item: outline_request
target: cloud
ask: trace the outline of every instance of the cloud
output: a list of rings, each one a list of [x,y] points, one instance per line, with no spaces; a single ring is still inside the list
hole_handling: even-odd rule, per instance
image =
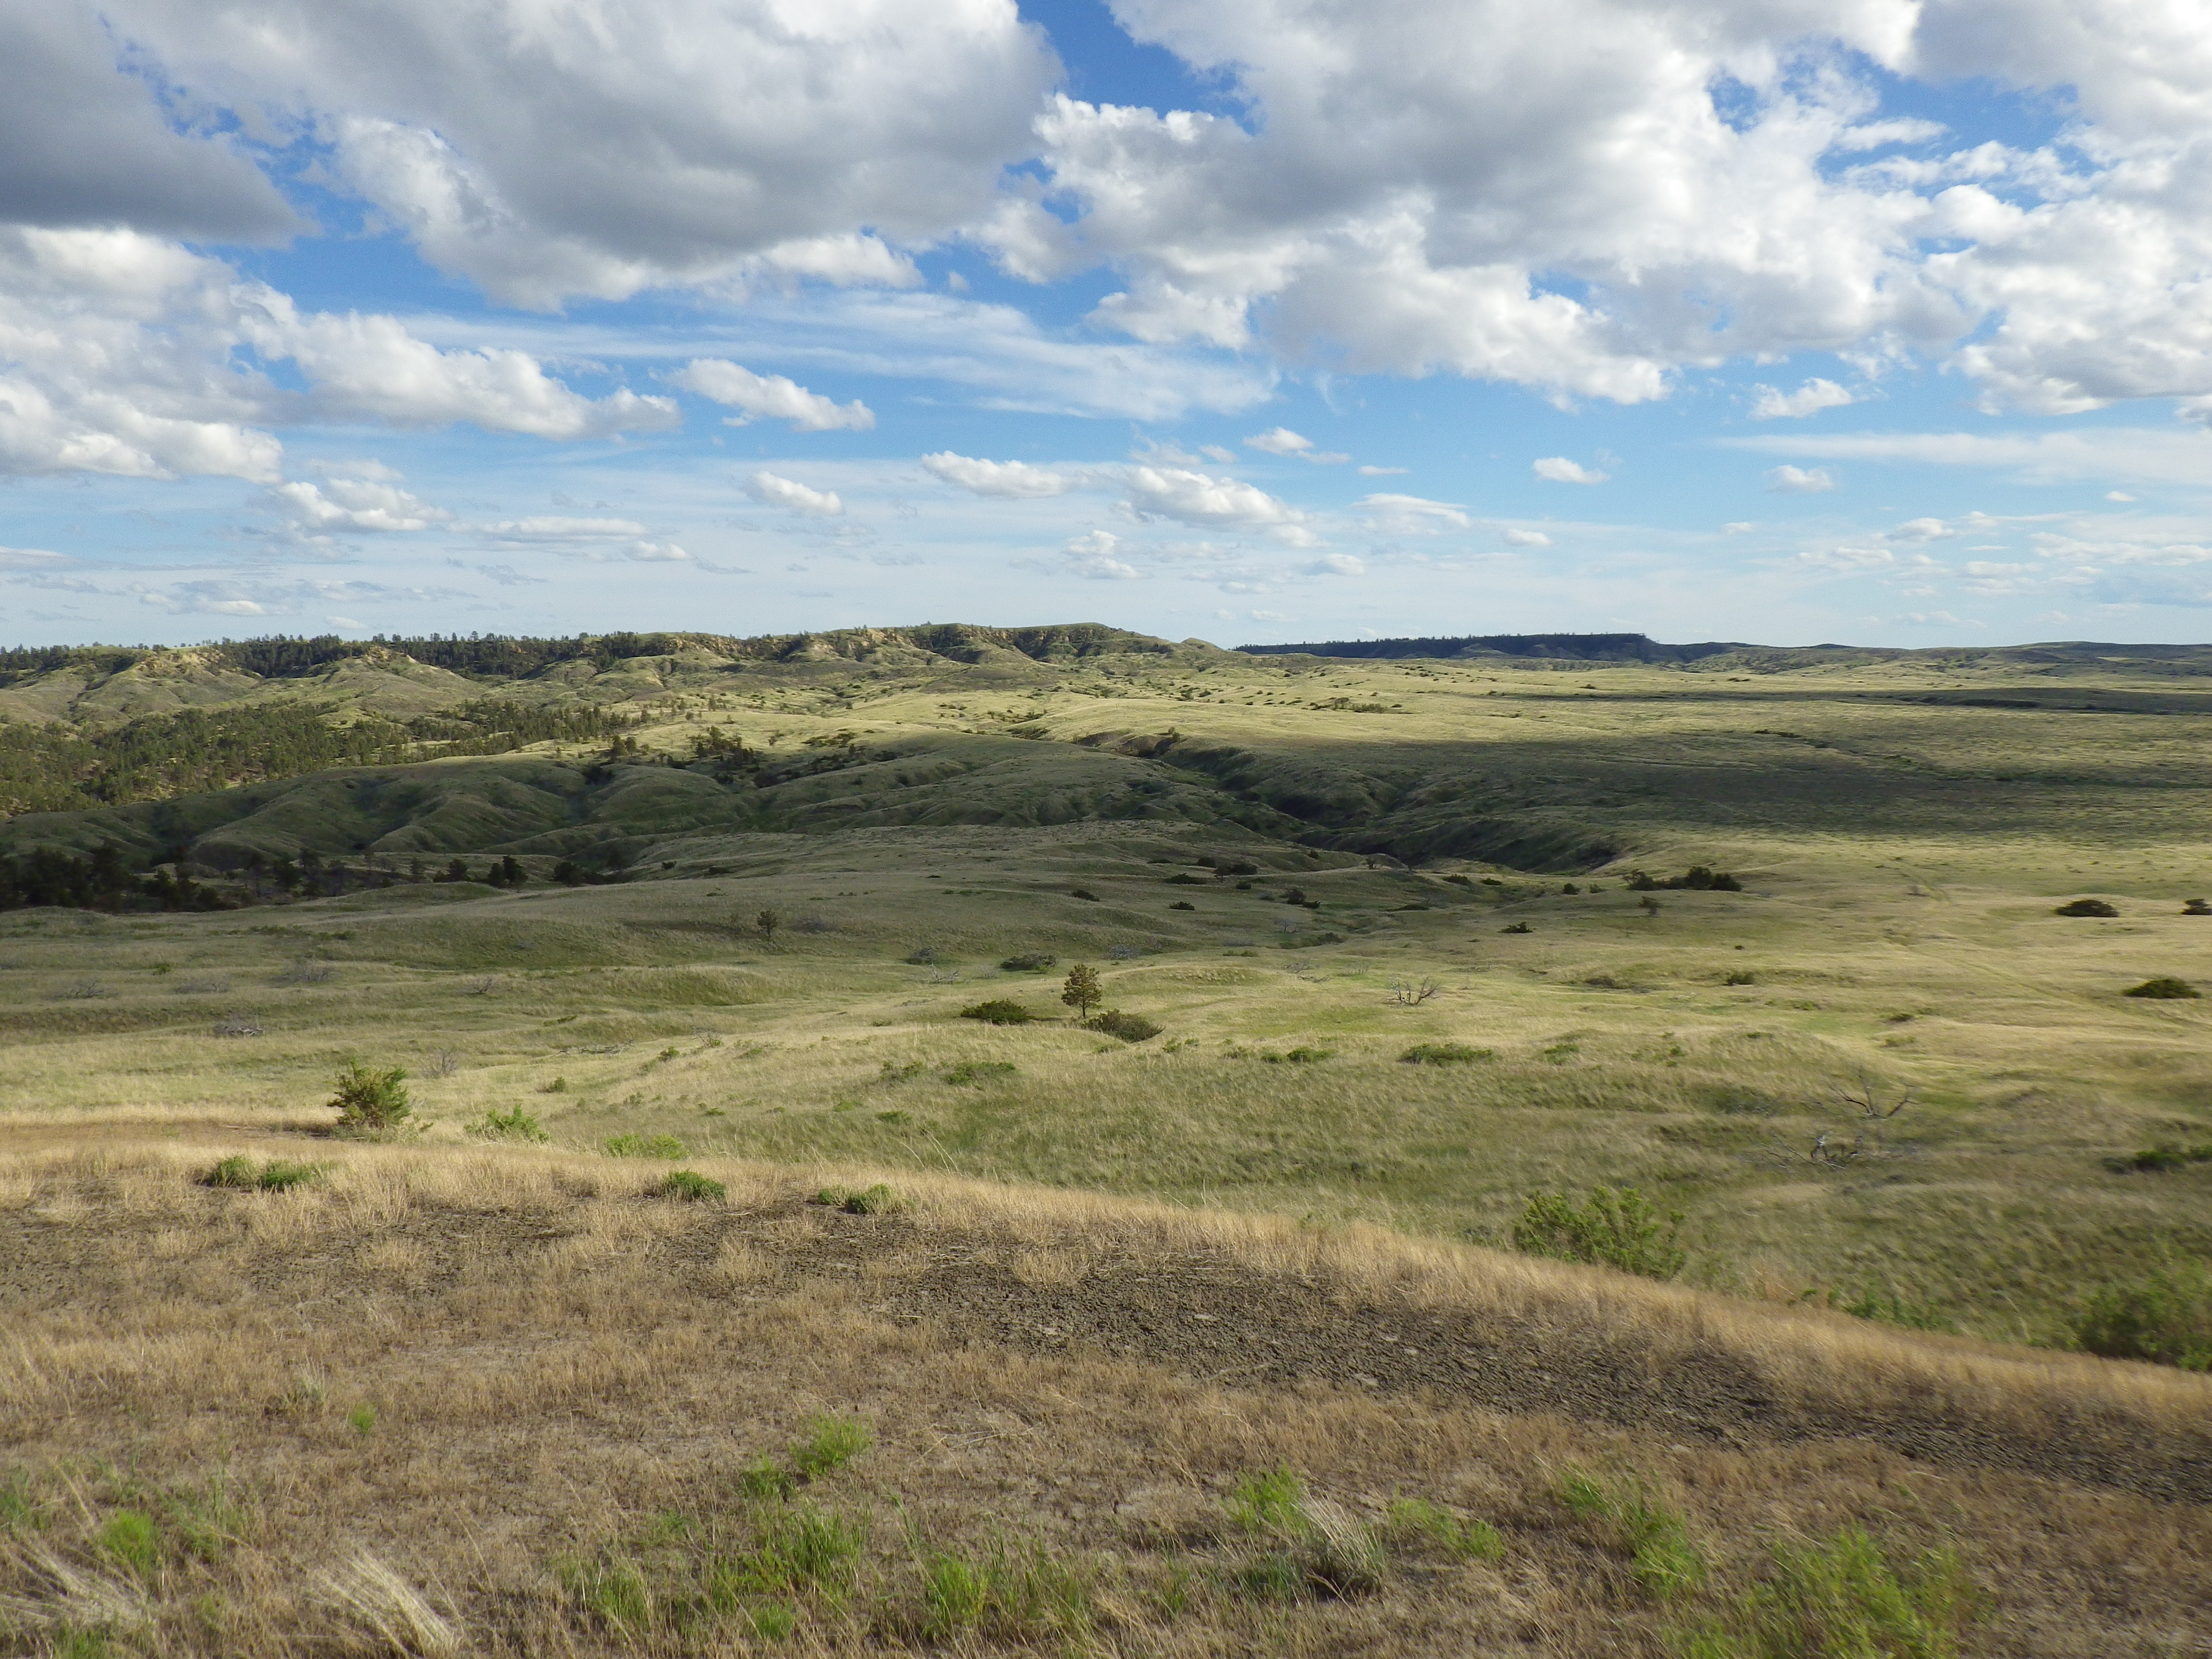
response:
[[[1893,461],[2004,471],[2034,483],[2126,480],[2160,483],[2202,484],[2212,473],[2212,434],[2198,428],[2100,427],[2074,430],[1991,434],[1902,432],[1723,439],[1724,447],[1845,460]]]
[[[0,0],[0,35],[6,39],[5,96],[0,98],[0,222],[50,228],[103,229],[126,226],[160,234],[233,242],[278,240],[301,228],[283,198],[231,135],[178,128],[158,101],[150,78],[123,70],[116,42],[91,7],[52,0]]]
[[[807,516],[831,517],[843,515],[844,507],[836,492],[823,492],[766,471],[753,472],[745,487],[746,494],[757,502]]]
[[[884,0],[828,0],[798,9],[768,0],[658,0],[650,7],[451,3],[447,0],[250,0],[211,9],[198,0],[105,0],[100,11],[177,80],[225,88],[234,100],[325,137],[331,174],[367,199],[439,269],[469,278],[504,302],[548,308],[573,295],[617,298],[665,284],[915,282],[916,273],[884,239],[918,243],[948,234],[989,213],[1001,168],[1031,152],[1030,120],[1057,68],[1045,38],[1000,0],[947,0],[919,11]]]
[[[1263,490],[1237,480],[1178,469],[1138,465],[1128,470],[1126,508],[1139,520],[1166,519],[1196,528],[1260,528],[1300,524],[1304,514]]]
[[[948,451],[921,456],[921,465],[939,479],[980,495],[1016,499],[1039,499],[1060,495],[1075,487],[1079,480],[1071,475],[1018,461],[1000,462],[964,457]]]
[[[647,528],[643,524],[624,519],[568,517],[547,515],[482,525],[483,532],[498,541],[523,544],[552,544],[622,540],[644,537]]]
[[[1367,568],[1364,562],[1356,556],[1342,554],[1326,555],[1304,567],[1305,574],[1316,575],[1335,575],[1358,576],[1366,574]]]
[[[1839,547],[1800,553],[1796,558],[1801,564],[1850,574],[1858,574],[1893,568],[1899,563],[1897,556],[1887,549]]]
[[[1367,528],[1382,534],[1437,534],[1447,530],[1468,530],[1474,522],[1462,505],[1399,494],[1370,494],[1353,503],[1354,508],[1367,513]]]
[[[1358,476],[1370,477],[1392,476],[1404,476],[1411,471],[1407,468],[1364,465],[1356,469]]]
[[[0,570],[18,570],[38,571],[60,568],[77,562],[71,557],[50,550],[0,546]]]
[[[1769,490],[1775,493],[1795,494],[1822,493],[1838,488],[1837,480],[1824,468],[1802,469],[1786,464],[1770,470],[1763,475]]]
[[[1757,523],[1751,521],[1730,521],[1721,526],[1721,534],[1732,536],[1748,533],[1758,529]]]
[[[1538,531],[1509,526],[1501,532],[1503,540],[1509,545],[1518,547],[1547,547],[1553,544],[1550,536]]]
[[[1091,580],[1141,580],[1142,572],[1115,556],[1122,544],[1110,531],[1097,530],[1068,540],[1063,550],[1069,568],[1078,576]]]
[[[859,399],[842,406],[782,376],[761,376],[726,359],[697,358],[668,378],[673,383],[713,400],[744,411],[727,423],[743,426],[756,418],[789,420],[796,431],[871,430],[875,427],[875,415]]]
[[[2118,503],[2131,503],[2136,501],[2136,497],[2130,494],[2118,489],[2106,492],[2105,499]]]
[[[452,512],[432,506],[392,483],[365,479],[334,477],[321,486],[300,481],[279,485],[270,492],[295,523],[310,531],[416,532],[454,520]]]
[[[1887,533],[1887,538],[1894,541],[1906,541],[1922,543],[1955,537],[1961,532],[1936,518],[1923,517],[1905,522]]]
[[[1853,393],[1835,382],[1820,377],[1808,380],[1796,392],[1785,394],[1771,386],[1760,386],[1756,388],[1759,394],[1751,411],[1752,419],[1759,420],[1803,418],[1826,409],[1850,405],[1856,401]]]
[[[1586,485],[1594,485],[1607,482],[1609,474],[1588,469],[1565,456],[1539,459],[1532,464],[1532,470],[1538,478],[1553,482]]]
[[[1288,428],[1279,426],[1265,433],[1249,437],[1243,441],[1247,447],[1278,456],[1292,457],[1319,465],[1340,464],[1351,459],[1347,454],[1315,450],[1312,441]]]
[[[691,556],[686,550],[676,544],[640,541],[632,544],[628,552],[628,557],[635,562],[689,562]]]

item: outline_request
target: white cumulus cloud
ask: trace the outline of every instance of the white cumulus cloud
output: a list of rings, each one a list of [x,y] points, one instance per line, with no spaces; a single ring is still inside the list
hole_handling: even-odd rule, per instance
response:
[[[433,506],[392,483],[376,480],[334,477],[320,485],[298,481],[280,485],[270,492],[295,522],[309,531],[412,532],[453,521],[453,513]]]
[[[1434,534],[1448,530],[1468,530],[1474,522],[1462,505],[1401,494],[1380,493],[1368,495],[1354,503],[1355,508],[1367,513],[1367,527],[1382,534]]]
[[[1832,490],[1838,487],[1836,478],[1824,468],[1804,469],[1785,464],[1770,470],[1764,475],[1769,491],[1788,494],[1820,493]]]
[[[1070,539],[1062,549],[1069,568],[1076,575],[1091,580],[1139,580],[1143,573],[1115,555],[1121,545],[1121,539],[1111,532],[1099,529]]]
[[[1311,440],[1286,428],[1279,426],[1267,432],[1249,437],[1243,441],[1249,447],[1282,457],[1293,457],[1317,465],[1336,465],[1349,459],[1349,454],[1316,450]]]
[[[1586,485],[1593,485],[1607,482],[1608,473],[1587,468],[1567,457],[1551,457],[1538,459],[1532,464],[1532,470],[1537,477],[1552,482]]]
[[[818,491],[797,482],[765,471],[753,472],[745,487],[747,495],[760,503],[807,516],[842,516],[846,509],[836,493]]]
[[[1126,507],[1139,519],[1165,519],[1196,528],[1264,528],[1301,524],[1304,514],[1279,499],[1246,483],[1181,469],[1138,465],[1128,469]]]
[[[1547,547],[1553,545],[1552,538],[1541,532],[1516,526],[1509,526],[1502,531],[1502,538],[1507,544],[1518,547]]]
[[[797,431],[870,430],[875,427],[875,415],[859,399],[842,405],[781,375],[763,376],[726,359],[697,358],[669,377],[671,382],[743,412],[728,419],[731,425],[744,425],[757,418],[788,420]]]
[[[921,456],[921,465],[939,479],[980,495],[1018,499],[1040,499],[1060,495],[1075,487],[1079,480],[1067,473],[1017,461],[1000,462],[966,457],[947,451]]]
[[[1750,413],[1754,420],[1803,418],[1826,409],[1846,406],[1857,401],[1852,392],[1832,380],[1813,377],[1794,392],[1784,393],[1771,386],[1761,386],[1756,388],[1759,394]]]

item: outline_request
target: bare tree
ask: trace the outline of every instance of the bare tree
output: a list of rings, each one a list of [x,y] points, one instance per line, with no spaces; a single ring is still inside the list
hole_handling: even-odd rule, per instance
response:
[[[1425,977],[1416,982],[1401,980],[1392,980],[1387,1000],[1393,1006],[1418,1006],[1434,998],[1442,989],[1441,983],[1432,977]]]
[[[1856,1087],[1847,1086],[1838,1087],[1835,1092],[1839,1103],[1851,1110],[1856,1116],[1869,1121],[1884,1121],[1895,1118],[1913,1102],[1913,1095],[1909,1089],[1901,1090],[1893,1103],[1883,1105],[1880,1085],[1868,1073],[1861,1072]]]

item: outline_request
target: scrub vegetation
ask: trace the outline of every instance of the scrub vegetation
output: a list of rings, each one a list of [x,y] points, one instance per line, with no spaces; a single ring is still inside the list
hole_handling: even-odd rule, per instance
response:
[[[1247,656],[1094,629],[940,629],[758,640],[272,643],[4,664],[0,747],[97,742],[185,708],[410,731],[404,757],[330,769],[307,743],[216,790],[204,767],[0,823],[14,908],[0,915],[0,1267],[12,1344],[0,1374],[0,1650],[68,1653],[961,1651],[2075,1655],[2181,1653],[2212,1620],[2212,1015],[2193,989],[2212,975],[2204,652],[1720,652],[1692,660]],[[487,753],[487,706],[537,711]],[[428,720],[467,725],[434,759]]]

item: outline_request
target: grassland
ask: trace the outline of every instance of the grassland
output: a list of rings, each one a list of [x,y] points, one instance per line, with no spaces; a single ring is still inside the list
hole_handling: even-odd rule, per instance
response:
[[[1662,1652],[1774,1565],[1765,1540],[1869,1527],[1898,1559],[1948,1543],[1994,1599],[1960,1652],[2181,1654],[2212,1620],[2203,1534],[2212,1384],[2171,1371],[2056,1353],[2094,1288],[2212,1254],[2212,1162],[2136,1168],[2139,1151],[2212,1142],[2208,1003],[2123,995],[2154,976],[2212,982],[2212,885],[2203,683],[2192,656],[1736,654],[1683,668],[1258,658],[1154,642],[1039,659],[982,640],[962,659],[887,635],[763,659],[678,652],[501,689],[642,713],[634,757],[546,744],[509,757],[353,770],[0,826],[8,848],[191,842],[203,873],[314,850],[363,871],[511,854],[533,877],[520,891],[415,881],[196,916],[25,910],[0,916],[0,1083],[18,1328],[5,1381],[28,1521],[7,1534],[20,1643],[57,1644],[74,1595],[120,1597],[108,1640],[182,1650],[280,1652],[280,1632],[413,1651],[386,1569],[466,1648],[745,1651],[773,1601],[803,1647],[1085,1645],[1121,1652]],[[757,1550],[781,1510],[743,1495],[743,1467],[825,1412],[866,1417],[879,1443],[820,1504],[875,1528],[844,1582],[739,1593],[714,1620],[610,1614],[606,1575],[627,1561],[674,1607],[708,1555]],[[1257,1595],[1238,1577],[1263,1541],[1224,1518],[1239,1476],[1292,1463],[1334,1528],[1383,1527],[1395,1498],[1500,1528],[1504,1553],[1464,1565],[1407,1541],[1359,1594]],[[1684,1289],[1497,1254],[1532,1194],[1626,1182],[1683,1214]],[[1036,1571],[1031,1613],[932,1626],[928,1539],[988,1555],[994,1526],[1086,1576],[1079,1631]],[[1711,1573],[1686,1601],[1650,1594],[1616,1534],[1559,1496],[1575,1467],[1663,1492]],[[222,1472],[252,1494],[234,1543],[123,1572],[97,1533]],[[425,1132],[404,1148],[328,1141],[330,1079],[349,1056],[404,1068]],[[1078,960],[1162,1035],[1129,1044],[1066,1018],[1060,977]],[[191,1178],[232,1152],[336,1164],[295,1193],[210,1193]],[[881,1181],[911,1206],[903,1218],[840,1217],[804,1196]],[[677,1166],[726,1181],[732,1195],[696,1206],[646,1196]],[[1632,889],[1697,865],[1734,872],[1742,891]],[[551,865],[613,856],[631,879],[564,889]],[[66,719],[107,684],[3,694]],[[477,1131],[520,1109],[550,1144],[494,1147]],[[959,1018],[994,998],[1040,1017],[1012,1027]],[[1831,1302],[1960,1334],[1911,1333],[1829,1310]],[[307,1537],[343,1538],[374,1565],[342,1569]],[[1379,1340],[1456,1321],[1448,1342]],[[313,1374],[314,1408],[275,1406]],[[2054,915],[2090,896],[2117,916]]]

